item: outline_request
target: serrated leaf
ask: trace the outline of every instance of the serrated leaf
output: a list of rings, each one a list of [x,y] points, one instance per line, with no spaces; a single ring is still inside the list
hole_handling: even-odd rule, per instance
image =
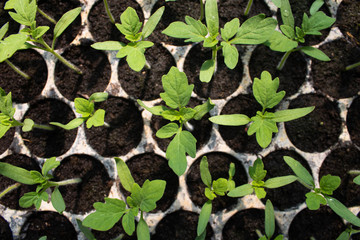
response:
[[[206,83],[210,82],[211,79],[215,71],[215,61],[212,59],[208,60],[206,60],[202,65],[200,70],[200,74],[199,77],[201,82],[205,82]]]
[[[202,181],[207,187],[211,188],[212,182],[212,178],[209,170],[207,158],[206,156],[203,156],[200,163],[200,174]]]
[[[206,227],[209,221],[211,215],[212,209],[212,201],[208,200],[203,206],[200,213],[197,228],[197,236],[200,236],[206,229]]]
[[[137,239],[140,240],[150,240],[150,233],[149,228],[147,224],[143,218],[141,217],[138,223],[136,231],[137,235]]]
[[[65,210],[66,206],[63,198],[57,186],[52,193],[51,197],[51,201],[53,206],[56,210],[58,212],[61,214]]]
[[[45,176],[46,176],[51,169],[55,169],[56,168],[60,165],[60,161],[58,161],[57,162],[56,157],[52,157],[48,159],[47,159],[44,164],[42,168],[42,175]]]
[[[24,34],[21,33],[17,34],[13,34],[4,39],[0,44],[0,62],[2,62],[11,57],[16,51],[21,49],[21,48],[25,43],[28,38],[29,37]]]
[[[164,193],[166,185],[166,182],[163,180],[154,180],[152,181],[146,180],[141,188],[140,195],[141,199],[140,208],[142,211],[149,212],[155,209],[156,207],[156,202],[161,199]]]
[[[86,118],[82,118],[83,117],[79,118],[76,118],[72,120],[68,123],[65,125],[61,123],[55,122],[50,122],[51,125],[54,125],[64,129],[69,130],[77,128],[79,126],[84,122],[85,122]]]
[[[61,17],[57,23],[54,28],[54,40],[60,36],[66,29],[77,17],[80,13],[81,11],[81,7],[78,7],[67,12]]]
[[[271,239],[275,231],[275,222],[274,209],[272,204],[270,200],[269,199],[266,201],[265,212],[265,233],[268,239]]]
[[[35,20],[37,8],[36,1],[31,1],[30,4],[28,0],[17,0],[13,6],[13,7],[16,12],[17,13],[11,12],[9,12],[10,16],[16,21],[21,24],[23,24],[30,27]]]
[[[266,192],[264,188],[261,188],[257,187],[253,189],[255,190],[254,191],[258,199],[261,199],[266,197]]]
[[[132,188],[135,182],[133,178],[129,169],[126,164],[121,158],[116,157],[114,158],[116,163],[117,171],[120,181],[121,184],[124,188],[126,190],[129,192],[133,191],[132,190]]]
[[[216,194],[220,196],[224,196],[228,188],[228,183],[227,179],[223,178],[220,178],[214,181],[213,182],[213,190]]]
[[[31,205],[35,205],[39,206],[38,201],[39,203],[39,199],[41,204],[41,199],[40,195],[36,192],[26,192],[19,200],[19,205],[24,208],[27,208],[33,206]]]
[[[99,50],[119,50],[124,47],[126,46],[126,44],[121,42],[115,41],[106,41],[104,42],[97,42],[91,45],[92,48]]]
[[[129,212],[124,215],[122,219],[122,224],[123,228],[127,235],[131,236],[135,230],[135,217],[130,210]]]
[[[306,197],[306,203],[307,207],[311,210],[316,210],[320,208],[320,204],[326,205],[326,201],[323,196],[320,195],[313,192],[310,192],[305,195]]]
[[[179,128],[179,126],[175,123],[170,123],[162,127],[156,132],[156,136],[159,138],[169,138],[171,137],[178,132]]]
[[[326,174],[328,175],[323,176],[320,181],[320,186],[321,192],[328,195],[332,195],[335,190],[340,186],[341,182],[341,181],[340,177],[336,176],[332,176],[331,174]]]
[[[180,116],[183,121],[187,121],[193,119],[194,115],[196,114],[196,110],[195,110],[191,108],[181,108],[179,112]]]
[[[301,163],[294,159],[288,156],[283,156],[284,160],[286,163],[293,171],[298,178],[306,184],[311,187],[315,187],[314,181],[312,176],[301,164]]]
[[[28,132],[32,130],[34,126],[34,121],[31,119],[27,118],[23,121],[23,125],[22,130],[24,132]]]
[[[290,39],[281,33],[277,31],[273,31],[273,33],[269,38],[265,44],[266,45],[273,51],[286,52],[296,48],[298,46],[298,42]]]
[[[307,55],[314,58],[319,60],[322,61],[329,61],[331,60],[324,52],[319,49],[309,46],[304,46],[303,48],[302,46],[300,50],[306,54]]]
[[[194,109],[196,112],[193,118],[196,120],[199,120],[206,114],[211,110],[214,108],[215,104],[212,103],[210,98],[208,98],[208,100],[204,103],[195,107]]]
[[[104,125],[105,111],[106,110],[101,109],[97,109],[94,114],[86,121],[86,126],[87,128],[91,128],[93,126],[97,127],[102,126]]]
[[[240,22],[238,18],[234,18],[229,22],[225,23],[224,28],[221,29],[221,36],[225,41],[229,41],[232,37],[234,37],[237,32],[240,25]]]
[[[278,188],[292,183],[296,181],[297,179],[297,177],[293,175],[289,175],[287,176],[283,176],[271,178],[265,181],[264,186],[267,188]]]
[[[321,11],[317,11],[319,12],[314,13],[314,15],[310,16],[311,17],[307,19],[307,22],[304,22],[304,17],[303,19],[302,30],[303,30],[305,34],[312,35],[318,35],[318,32],[324,29],[331,27],[336,20],[335,18],[332,18],[328,16],[323,12]],[[307,18],[306,12],[305,14],[304,12],[304,16],[306,15],[305,19],[306,18]]]
[[[290,0],[281,0],[281,9],[280,7],[281,17],[284,24],[289,26],[293,28],[294,28],[294,19],[291,8],[289,1]]]
[[[347,209],[348,208],[341,203],[341,202],[334,198],[333,197],[325,196],[325,197],[330,208],[338,215],[350,223],[358,227],[360,227],[360,219],[354,215],[351,211]]]
[[[239,55],[237,48],[234,46],[225,42],[221,42],[221,46],[223,46],[223,49],[222,49],[224,57],[224,61],[226,65],[229,69],[234,69],[238,63]]]
[[[13,9],[15,5],[18,0],[8,0],[5,5],[4,8],[4,10],[9,10]]]
[[[276,122],[271,119],[266,118],[259,116],[255,116],[250,119],[253,121],[250,126],[247,132],[248,135],[250,136],[255,133],[256,133],[256,139],[258,143],[262,148],[266,148],[271,142],[272,138],[272,133],[276,133],[278,132],[278,128],[277,127]]]
[[[241,197],[252,194],[254,190],[251,184],[246,184],[239,186],[230,191],[227,195],[227,196],[232,197]]]
[[[238,126],[245,125],[251,121],[251,119],[247,116],[243,114],[230,114],[228,115],[222,115],[214,116],[209,118],[210,121],[216,124],[227,126]]]
[[[265,170],[264,169],[264,165],[261,159],[259,158],[257,158],[252,166],[249,167],[249,174],[251,178],[255,181],[260,181],[264,179],[266,175],[267,171]]]
[[[215,0],[207,0],[205,3],[205,12],[206,24],[209,32],[211,36],[215,36],[218,34],[219,28],[219,19],[218,12],[217,1]]]
[[[271,119],[275,121],[276,122],[285,122],[300,118],[310,113],[314,110],[315,107],[303,107],[305,108],[301,108],[282,110],[278,111],[273,114],[275,114],[274,118]]]

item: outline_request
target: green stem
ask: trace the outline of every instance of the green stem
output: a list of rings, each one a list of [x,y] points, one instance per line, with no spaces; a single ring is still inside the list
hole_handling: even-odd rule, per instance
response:
[[[21,184],[20,183],[16,183],[10,186],[0,193],[0,199],[5,195],[10,192],[14,190],[19,187],[20,187]]]
[[[204,18],[204,4],[202,0],[200,0],[200,16],[199,20],[202,21]]]
[[[112,14],[111,13],[107,0],[104,0],[105,9],[107,14],[109,18],[111,23],[114,24],[115,24],[115,20]]]
[[[74,179],[69,179],[57,182],[49,181],[49,185],[50,184],[54,186],[62,186],[72,184],[80,183],[82,181],[81,178],[72,178]]]
[[[32,127],[36,128],[46,130],[52,131],[56,129],[55,128],[51,126],[47,125],[38,124],[34,124],[34,126]]]
[[[28,79],[28,80],[32,78],[27,74],[14,65],[14,64],[7,59],[5,61],[13,70],[26,79]]]
[[[37,6],[37,11],[48,20],[55,25],[57,24],[57,21],[55,20],[44,12],[38,7]]]
[[[281,59],[281,60],[278,65],[277,68],[277,70],[281,71],[283,68],[285,64],[287,59],[289,56],[294,50],[293,49],[291,50],[286,52]]]
[[[244,13],[244,16],[248,16],[250,10],[252,6],[253,0],[249,0]]]
[[[360,66],[360,62],[357,62],[357,63],[350,65],[345,68],[346,71],[348,71],[359,66]]]
[[[353,175],[360,175],[360,170],[352,170],[348,171],[348,174]]]
[[[259,229],[256,229],[255,231],[259,238],[261,238],[263,235]]]

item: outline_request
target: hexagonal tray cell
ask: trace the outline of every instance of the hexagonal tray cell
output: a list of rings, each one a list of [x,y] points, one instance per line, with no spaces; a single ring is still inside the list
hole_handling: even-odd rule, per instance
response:
[[[21,184],[19,187],[10,192],[5,195],[0,199],[0,203],[7,207],[11,209],[26,210],[19,206],[19,200],[25,193],[37,190],[36,189],[36,186]],[[1,159],[1,162],[9,163],[9,164],[29,170],[41,171],[40,168],[35,159],[22,155],[17,154],[13,154],[5,157]],[[16,183],[16,181],[6,177],[0,175],[0,191],[4,190],[8,187]]]
[[[280,82],[278,91],[285,90],[286,94],[286,98],[296,93],[304,82],[306,77],[307,71],[307,64],[304,58],[300,52],[295,52],[291,53],[284,66],[282,70],[280,71],[276,69],[284,53],[272,51],[267,47],[263,45],[258,45],[252,53],[249,64],[249,71],[251,79],[260,78],[262,71],[266,71],[271,72],[272,78],[279,77],[279,82]]]
[[[360,152],[355,146],[351,145],[334,149],[326,158],[322,164],[319,174],[319,178],[329,174],[341,177],[341,183],[338,189],[335,190],[333,196],[341,202],[348,207],[356,206],[360,206],[360,190],[359,186],[354,183],[353,180],[356,176],[349,173],[350,170],[360,170]]]
[[[186,177],[186,181],[190,196],[190,198],[193,202],[193,203],[199,207],[202,207],[204,203],[208,200],[204,193],[206,186],[202,181],[200,175],[200,162],[203,156],[206,156],[208,160],[209,168],[211,175],[213,180],[220,178],[228,179],[228,174],[230,162],[235,164],[235,174],[233,178],[237,187],[248,182],[248,177],[244,168],[242,164],[234,157],[228,154],[221,152],[211,152],[203,155],[196,159],[189,169]],[[213,201],[212,213],[215,213],[224,209],[230,210],[232,208],[237,204],[239,198],[232,198],[225,196],[217,196]]]
[[[197,150],[206,145],[210,138],[212,127],[212,123],[207,119],[211,116],[209,114],[205,114],[201,120],[193,120],[189,121],[189,125],[193,126],[193,130],[189,130],[185,125],[185,129],[191,132],[196,139],[197,140],[196,145]],[[156,132],[162,127],[171,122],[159,116],[152,115],[151,122],[152,136],[156,141],[161,149],[165,152],[172,138],[167,138],[163,139],[156,137]],[[190,98],[188,106],[193,108],[203,103],[195,98]]]
[[[356,97],[353,101],[348,111],[347,120],[347,126],[352,142],[356,144],[359,148],[360,146],[360,131],[359,133],[360,125],[360,98],[358,97]]]
[[[46,63],[41,55],[34,50],[29,49],[27,50],[22,50],[15,53],[9,60],[12,63],[22,71],[31,77],[30,79],[26,79],[13,70],[8,64],[4,62],[0,63],[0,86],[4,89],[6,93],[11,92],[12,96],[13,102],[20,103],[28,102],[40,95],[45,85],[47,80],[48,72]]]
[[[155,231],[151,238],[153,240],[168,240],[170,236],[173,239],[192,240],[196,238],[196,232],[198,220],[199,215],[193,212],[182,210],[178,210],[178,211],[168,214],[157,224]],[[206,235],[205,239],[208,240],[212,239],[213,231],[209,223],[206,229]]]
[[[110,178],[104,166],[96,158],[86,155],[72,155],[62,160],[60,166],[56,168],[53,175],[55,180],[58,181],[75,178],[80,178],[83,180],[79,183],[58,187],[63,196],[66,206],[66,211],[70,211],[78,214],[87,212],[93,209],[93,204],[96,202],[103,202],[105,197],[107,197],[113,182]]]
[[[125,38],[117,28],[110,20],[107,14],[106,14],[104,2],[103,0],[97,0],[92,7],[88,16],[89,23],[89,27],[90,31],[96,42],[100,42],[110,40],[114,40],[124,42],[129,42]],[[135,9],[140,21],[144,22],[143,12],[140,6],[136,1],[132,0],[123,1],[111,0],[107,0],[111,13],[116,23],[120,23],[120,15],[129,7]]]
[[[1,137],[0,140],[0,154],[1,154],[8,149],[13,141],[15,130],[15,128],[10,128],[6,133],[6,134]]]
[[[315,106],[314,111],[307,115],[301,118],[287,122],[285,122],[285,126],[286,132],[291,142],[300,149],[306,152],[320,152],[324,151],[337,142],[341,131],[341,121],[339,112],[340,112],[336,102],[331,101],[322,95],[316,94],[305,94],[298,97],[290,102],[289,109],[302,107]]]
[[[64,216],[56,212],[43,211],[41,212],[33,212],[28,218],[21,230],[21,239],[32,240],[37,240],[43,236],[47,236],[47,239],[58,239],[77,240],[77,234],[74,227],[68,219]]]
[[[146,153],[135,156],[126,161],[126,163],[136,183],[142,186],[146,179],[151,181],[157,179],[166,181],[166,186],[164,194],[162,198],[156,203],[157,207],[151,212],[156,212],[160,211],[164,212],[172,205],[176,198],[178,191],[179,185],[179,181],[178,177],[171,169],[168,165],[168,161],[164,158],[154,153]],[[121,187],[121,191],[124,193],[125,197],[129,196],[131,194]]]
[[[234,150],[234,151],[244,153],[244,152],[249,153],[255,154],[262,149],[256,141],[255,135],[249,136],[247,134],[247,126],[225,126],[219,125],[219,131],[221,136],[228,146]],[[251,117],[256,115],[257,110],[261,110],[261,106],[255,99],[252,95],[245,94],[247,95],[240,95],[228,101],[222,110],[220,114],[244,114]]]
[[[86,95],[90,96],[93,92],[100,92],[104,91],[110,81],[111,73],[111,69],[110,64],[106,55],[103,51],[96,50],[90,47],[88,43],[78,46],[72,46],[65,50],[62,56],[80,69],[83,74],[81,75],[66,66],[62,63],[58,61],[55,68],[55,84],[63,96],[72,101],[76,97]]]
[[[116,239],[121,236],[123,236],[119,239],[124,240],[137,240],[136,233],[135,231],[132,236],[128,236],[123,229],[122,225],[122,221],[120,219],[114,226],[114,227],[107,231],[101,231],[91,230],[96,239],[97,240],[103,240]],[[137,224],[137,222],[134,223]]]
[[[121,85],[125,92],[131,96],[138,99],[147,100],[153,100],[160,97],[160,93],[164,91],[162,86],[162,82],[161,80],[163,75],[167,74],[172,66],[176,66],[176,62],[170,52],[160,44],[156,44],[146,50],[145,55],[147,62],[150,66],[150,70],[145,66],[140,72],[136,72],[129,67],[125,59],[121,60],[118,67],[118,77]]]
[[[57,22],[62,16],[64,14],[70,10],[81,6],[80,1],[78,0],[38,0],[37,3],[39,8],[44,12],[51,17]],[[75,38],[82,28],[81,21],[81,16],[79,15],[60,36],[57,40],[55,44],[55,48],[60,48],[67,47]],[[51,46],[53,39],[53,32],[55,25],[52,23],[38,12],[37,13],[36,20],[37,26],[49,26],[50,28],[43,36],[44,40]]]
[[[21,134],[25,144],[29,149],[32,154],[41,157],[50,157],[62,155],[70,149],[76,137],[77,129],[69,130],[65,130],[54,126],[54,130],[33,129],[31,132],[21,132]],[[71,120],[75,118],[75,115],[70,107],[62,101],[54,99],[42,99],[31,104],[23,119],[30,118],[36,123],[46,125],[50,122],[59,122],[63,124],[67,124]]]
[[[341,218],[337,215],[327,206],[322,206],[319,210],[313,211],[306,208],[299,212],[295,217],[291,223],[289,230],[289,239],[294,240],[298,240],[311,239],[311,237],[317,240],[324,240],[335,239],[346,229],[344,224]]]
[[[331,58],[331,62],[325,62],[313,59],[312,66],[311,77],[314,83],[314,88],[323,92],[337,99],[351,97],[357,94],[360,90],[360,70],[358,67],[351,70],[345,71],[346,67],[359,61],[360,47],[350,43],[342,38],[322,45],[320,48],[327,56]]]
[[[232,216],[226,223],[222,231],[223,239],[224,240],[258,240],[259,236],[257,235],[256,230],[259,230],[263,235],[265,232],[264,228],[265,216],[265,210],[261,209],[250,208],[250,209],[241,210]],[[279,229],[276,223],[275,236],[279,234]]]
[[[0,216],[0,235],[3,240],[13,240],[13,235],[11,230],[9,226],[9,224],[4,218]]]
[[[360,45],[359,41],[360,37],[360,26],[359,28],[360,21],[358,13],[360,12],[360,3],[359,1],[349,0],[343,0],[340,4],[337,11],[336,24],[339,28],[345,37],[346,37],[352,41]]]
[[[232,70],[225,65],[223,57],[221,51],[218,52],[216,72],[209,83],[204,83],[200,81],[199,77],[200,69],[203,63],[207,60],[211,59],[212,53],[211,48],[203,48],[200,43],[191,48],[190,52],[186,55],[184,66],[184,71],[186,74],[190,83],[194,84],[194,92],[199,96],[203,98],[219,99],[224,98],[230,95],[237,90],[242,80],[243,74],[243,67],[241,59],[241,54],[242,50],[239,49],[240,52],[239,61],[236,67]]]
[[[143,128],[143,120],[140,112],[133,102],[127,99],[114,97],[110,97],[104,102],[96,104],[96,109],[103,109],[106,111],[105,116],[105,121],[109,126],[94,127],[85,131],[88,142],[100,155],[107,157],[124,155],[139,144],[142,136]]]
[[[161,33],[164,29],[168,27],[172,22],[178,21],[185,22],[185,16],[191,16],[192,18],[199,19],[200,15],[200,4],[198,0],[182,0],[181,2],[177,1],[157,1],[155,5],[153,6],[151,15],[152,14],[161,7],[165,5],[165,10],[161,19],[154,32],[150,35],[149,40],[157,43],[164,42],[164,43],[179,46],[191,44],[184,42],[184,39],[173,38]]]

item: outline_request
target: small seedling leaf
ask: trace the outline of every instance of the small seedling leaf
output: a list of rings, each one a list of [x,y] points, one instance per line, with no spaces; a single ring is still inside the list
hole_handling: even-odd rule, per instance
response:
[[[8,0],[5,5],[4,8],[4,10],[9,10],[13,9],[15,5],[18,0]]]
[[[216,124],[228,126],[238,126],[245,125],[251,121],[251,119],[247,116],[243,114],[230,114],[228,115],[222,115],[214,116],[209,118],[210,121]]]
[[[61,214],[65,210],[66,206],[63,198],[57,186],[52,193],[51,197],[51,201],[54,208]]]
[[[223,178],[220,178],[214,181],[213,182],[213,189],[216,194],[220,196],[224,196],[228,189],[228,183],[227,179]]]
[[[151,35],[151,34],[154,30],[159,22],[162,16],[165,9],[164,5],[163,7],[159,8],[149,19],[144,26],[142,32],[143,36],[143,40],[144,39]]]
[[[226,42],[221,42],[221,46],[223,46],[223,49],[222,49],[224,57],[224,61],[226,65],[229,69],[234,69],[238,63],[239,55],[237,48],[233,45],[230,44]]]
[[[295,119],[300,118],[310,113],[314,110],[315,107],[303,107],[305,108],[300,108],[292,109],[282,110],[275,112],[275,117],[271,119],[274,120],[276,122],[285,122],[290,121]]]
[[[38,210],[40,207],[41,203],[44,197],[44,201],[47,201],[48,199],[48,195],[46,192],[40,193],[42,194],[35,192],[26,192],[19,200],[19,205],[24,208],[27,208],[32,206],[33,204]],[[46,195],[47,197],[44,196]]]
[[[91,128],[93,126],[97,127],[105,125],[104,124],[105,114],[105,110],[101,109],[97,109],[94,114],[86,121],[86,126],[87,128]]]
[[[103,42],[98,42],[91,45],[92,48],[99,50],[119,50],[124,47],[126,46],[126,44],[116,41],[107,41]]]
[[[116,164],[117,168],[117,170],[121,185],[125,188],[124,189],[131,193],[132,189],[132,188],[135,182],[133,178],[129,169],[126,164],[121,158],[115,157]]]
[[[350,210],[339,201],[333,197],[325,196],[325,197],[330,208],[338,215],[350,223],[358,227],[360,227],[360,219],[353,214]]]
[[[13,34],[4,39],[0,44],[0,62],[2,62],[11,57],[17,50],[21,49],[23,45],[24,45],[28,38],[28,36],[24,34],[20,33],[18,34]]]
[[[58,161],[57,162],[56,157],[52,157],[48,159],[47,159],[44,164],[42,168],[42,175],[45,176],[46,176],[51,169],[55,169],[56,168],[60,165],[60,161]]]
[[[291,8],[289,1],[290,0],[281,0],[281,9],[280,7],[281,17],[284,24],[289,26],[293,28],[294,28],[294,19]]]
[[[24,124],[22,128],[23,133],[24,132],[28,132],[32,130],[34,126],[34,121],[32,119],[26,118],[23,123]]]
[[[211,110],[214,108],[215,104],[212,103],[210,97],[206,102],[202,104],[195,107],[194,109],[196,112],[193,118],[196,120],[199,120],[206,114]]]
[[[310,13],[310,15],[314,15],[323,5],[324,4],[324,0],[315,0],[312,4],[309,11]]]
[[[116,24],[116,26],[120,31],[123,35],[127,36],[130,35],[135,36],[139,31],[142,25],[136,12],[134,8],[129,7],[120,15],[121,24]]]
[[[215,71],[215,62],[212,58],[211,60],[206,60],[202,65],[200,71],[200,75],[199,77],[201,82],[205,82],[206,83],[210,82],[211,79]]]
[[[306,184],[311,187],[315,187],[314,181],[311,175],[301,164],[301,163],[294,159],[288,156],[283,156],[284,160],[291,169],[292,169],[296,176]]]
[[[273,236],[275,229],[275,222],[274,209],[272,204],[270,200],[269,199],[266,201],[265,212],[265,233],[268,239],[271,239],[272,235]]]
[[[61,17],[57,23],[54,28],[54,42],[66,29],[77,17],[80,13],[81,11],[81,7],[78,7],[67,12]]]
[[[249,174],[251,178],[255,181],[260,181],[264,179],[266,175],[267,171],[265,170],[264,169],[264,165],[261,159],[259,158],[257,158],[252,166],[249,167]]]
[[[329,61],[331,60],[324,52],[319,49],[309,46],[303,46],[305,47],[301,47],[301,51],[308,55],[308,56],[312,57],[321,61]]]
[[[149,228],[147,224],[143,218],[141,217],[138,223],[136,231],[137,235],[137,239],[140,240],[150,240],[150,233]]]
[[[254,191],[258,199],[261,199],[266,197],[266,192],[264,188],[263,188],[258,187],[254,188]]]
[[[338,236],[336,240],[349,240],[350,238],[350,233],[346,230],[344,231]]]
[[[100,102],[102,102],[108,99],[108,93],[104,92],[97,92],[95,93],[94,93],[90,96],[89,101]]]
[[[211,36],[215,36],[218,34],[219,28],[219,19],[218,12],[217,1],[215,0],[207,0],[205,4],[205,12],[206,24],[208,28],[209,32]]]
[[[259,116],[255,116],[250,119],[254,122],[252,122],[247,132],[248,135],[250,136],[255,133],[256,133],[256,139],[258,143],[262,148],[266,148],[271,142],[272,138],[272,133],[276,133],[278,132],[278,128],[277,127],[276,122],[271,119],[264,117]],[[273,113],[268,113],[269,116]]]
[[[9,27],[9,23],[8,22],[6,23],[1,27],[0,32],[0,40],[2,40],[7,32]]]
[[[127,56],[126,60],[130,68],[137,72],[139,72],[144,67],[146,63],[146,59],[144,54],[144,50],[143,48],[131,47],[128,50]]]
[[[286,52],[296,48],[298,46],[298,42],[290,39],[281,33],[277,31],[273,31],[273,33],[269,38],[265,45],[267,45],[271,50],[281,52]]]
[[[66,130],[69,130],[74,129],[81,125],[84,121],[85,123],[86,118],[82,118],[83,117],[79,118],[76,118],[72,120],[68,123],[66,125],[56,122],[50,122],[51,125],[53,125],[57,126]]]
[[[206,227],[209,221],[211,215],[212,209],[212,201],[210,200],[208,200],[203,206],[200,213],[197,228],[197,236],[200,236],[206,229]]]
[[[175,123],[170,123],[162,127],[156,132],[156,136],[159,138],[169,138],[171,137],[178,132],[179,128],[179,126]]]
[[[294,40],[296,36],[295,33],[294,28],[291,27],[287,25],[281,25],[280,28],[283,34],[290,39]]]
[[[146,180],[143,185],[140,192],[141,201],[140,208],[142,211],[149,212],[155,209],[156,207],[156,202],[161,199],[164,193],[166,185],[166,182],[162,180],[154,180],[152,181]]]
[[[302,26],[302,30],[303,30],[305,34],[312,35],[319,35],[319,31],[328,28],[332,26],[336,19],[328,16],[323,12],[322,11],[318,11],[313,15],[308,18],[305,12],[304,14]]]
[[[135,230],[135,217],[130,210],[129,212],[124,215],[122,219],[122,224],[123,228],[127,235],[131,236]]]
[[[146,106],[141,100],[137,99],[137,103],[145,109],[154,115],[161,115],[163,111],[170,110],[164,106],[157,106],[151,107],[151,108]]]
[[[360,185],[360,175],[356,177],[353,179],[353,182],[357,184],[358,185]]]
[[[223,29],[221,29],[221,36],[225,41],[229,41],[232,37],[234,37],[238,30],[240,25],[240,22],[238,18],[235,18],[225,24]]]
[[[336,176],[333,176],[329,174],[328,174],[324,176],[323,176],[320,181],[320,186],[321,192],[328,195],[332,195],[335,190],[340,186],[341,182],[341,181],[340,177]]]
[[[207,187],[211,188],[212,178],[209,170],[207,158],[206,156],[203,156],[200,163],[200,173],[202,181]]]
[[[34,39],[38,39],[44,35],[50,28],[51,27],[45,26],[39,26],[41,27],[37,27],[33,32],[32,30],[32,35]]]
[[[267,188],[277,188],[290,184],[298,179],[297,178],[297,177],[293,175],[289,175],[287,176],[283,176],[271,178],[266,181],[265,180],[264,186]]]
[[[320,195],[314,192],[310,192],[305,195],[306,197],[306,203],[307,207],[311,210],[315,210],[319,209],[320,205],[321,204],[325,205],[326,203],[326,201],[323,196]]]
[[[32,1],[30,2],[27,0],[17,0],[12,7],[15,9],[16,13],[12,12],[9,12],[10,16],[16,21],[21,24],[28,26],[31,26],[32,24],[35,20],[37,9],[36,1]]]
[[[251,184],[246,184],[239,186],[230,191],[227,195],[227,196],[232,197],[241,197],[252,194],[254,190]]]
[[[75,98],[74,102],[75,108],[77,113],[82,114],[82,117],[88,117],[93,113],[94,109],[94,103],[90,101],[83,98]]]
[[[32,178],[30,171],[27,170],[19,167],[14,166],[10,164],[4,162],[0,162],[0,174],[13,180],[17,182],[29,185],[33,185],[38,183]]]

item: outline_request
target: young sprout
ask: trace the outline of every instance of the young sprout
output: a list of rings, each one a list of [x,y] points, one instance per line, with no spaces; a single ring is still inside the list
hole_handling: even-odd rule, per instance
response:
[[[272,204],[270,200],[269,199],[266,201],[265,212],[265,235],[262,235],[260,231],[257,228],[256,233],[258,234],[259,238],[259,240],[271,240],[275,232],[275,222],[274,209]],[[283,238],[283,234],[282,236],[281,234],[274,238],[274,240],[282,240]]]
[[[107,0],[103,0],[106,12],[108,16],[111,23],[114,24],[115,24],[115,20],[112,14]]]
[[[230,69],[234,69],[238,62],[239,54],[235,44],[262,44],[271,36],[277,24],[276,20],[272,18],[265,18],[264,14],[257,15],[247,20],[240,26],[240,21],[237,17],[225,24],[224,28],[221,29],[219,34],[219,20],[217,4],[217,0],[207,0],[205,4],[205,12],[206,26],[200,21],[188,16],[184,17],[186,23],[177,21],[170,24],[162,33],[163,33],[171,37],[187,39],[184,42],[203,42],[203,46],[212,49],[212,58],[203,63],[200,70],[200,81],[205,82],[209,82],[215,72],[217,57],[217,52],[221,49],[224,56],[225,65]]]
[[[185,172],[187,166],[186,153],[194,158],[196,154],[196,143],[197,141],[190,131],[184,130],[183,128],[191,119],[199,120],[214,107],[214,105],[209,98],[204,104],[195,107],[194,109],[186,107],[190,99],[194,86],[193,84],[189,85],[185,73],[179,71],[176,67],[172,67],[168,73],[162,77],[162,84],[165,92],[159,94],[160,96],[167,106],[161,106],[147,107],[139,98],[137,101],[141,106],[150,112],[155,115],[161,116],[165,119],[172,121],[172,122],[162,127],[156,132],[156,136],[160,138],[170,138],[175,135],[175,136],[167,147],[166,156],[169,161],[170,168],[179,176]],[[174,122],[174,121],[180,122],[178,124]]]
[[[285,91],[276,92],[279,86],[279,79],[275,78],[273,81],[271,74],[266,71],[262,71],[260,79],[255,78],[253,84],[253,94],[258,103],[262,106],[262,110],[257,112],[256,115],[251,118],[243,114],[220,115],[209,118],[211,122],[221,125],[232,126],[236,126],[245,125],[251,123],[247,133],[250,136],[256,133],[256,139],[258,143],[262,148],[266,148],[270,143],[272,139],[272,133],[279,132],[276,123],[290,121],[302,117],[313,111],[314,107],[297,108],[295,109],[280,110],[273,113],[265,110],[275,107],[285,96]]]
[[[248,0],[248,2],[246,8],[244,12],[244,16],[247,17],[249,13],[253,3],[253,0]]]
[[[15,46],[13,46],[14,54],[16,50],[19,50],[25,48],[35,48],[43,50],[52,53],[56,57],[64,64],[79,74],[82,74],[81,70],[68,61],[55,51],[55,43],[57,39],[76,18],[81,12],[81,7],[76,8],[65,13],[56,24],[53,33],[53,39],[51,47],[46,43],[42,36],[49,30],[49,26],[36,26],[36,13],[38,8],[35,0],[30,2],[27,0],[9,0],[6,5],[4,9],[9,10],[13,10],[16,12],[10,11],[9,13],[12,18],[17,22],[25,26],[18,34],[11,35],[14,41],[19,42],[15,51]],[[0,53],[0,57],[5,57],[1,55],[6,54],[6,53]],[[23,42],[25,37],[26,37],[25,42]]]
[[[156,208],[156,202],[162,198],[165,190],[166,182],[162,180],[145,181],[141,188],[134,180],[129,169],[124,161],[119,158],[115,158],[119,178],[123,188],[132,194],[126,198],[126,202],[122,200],[111,198],[105,198],[105,203],[99,202],[94,203],[94,207],[96,211],[87,216],[82,222],[83,226],[89,227],[99,231],[106,231],[110,229],[122,218],[122,225],[124,230],[128,235],[132,235],[135,230],[135,217],[140,213],[140,218],[136,228],[136,232],[138,240],[150,240],[150,233],[149,228],[143,217],[144,212],[150,212]]]
[[[154,44],[149,41],[145,41],[146,38],[151,35],[161,18],[164,11],[164,7],[162,7],[155,12],[148,20],[144,26],[140,21],[135,9],[129,7],[121,14],[120,19],[121,23],[117,23],[115,24],[118,29],[125,37],[129,42],[128,44],[116,41],[112,41],[98,42],[91,45],[94,49],[101,50],[113,50],[118,51],[116,58],[122,58],[126,57],[126,60],[129,65],[129,67],[135,71],[139,72],[146,64],[145,52],[146,48],[152,47]],[[143,25],[142,32],[139,31]]]
[[[330,58],[320,50],[311,46],[299,46],[299,44],[305,43],[305,35],[321,35],[320,31],[328,28],[332,26],[336,19],[328,16],[323,12],[318,10],[324,4],[324,0],[315,0],[310,9],[310,18],[305,12],[303,16],[301,27],[295,26],[295,22],[290,5],[289,0],[273,0],[273,2],[280,10],[283,23],[280,27],[281,32],[275,30],[272,35],[265,44],[272,50],[281,52],[285,52],[277,67],[278,70],[281,70],[285,64],[287,59],[292,52],[297,51],[301,51],[305,54],[321,61],[330,61]]]
[[[360,233],[360,230],[354,229],[353,229],[351,225],[347,227],[345,231],[344,231],[338,236],[336,240],[349,240],[352,235],[355,234]]]
[[[51,202],[54,208],[60,213],[64,211],[66,206],[58,187],[66,185],[80,183],[82,179],[78,178],[70,179],[58,182],[51,181],[52,175],[48,172],[58,167],[61,163],[53,157],[46,160],[42,168],[41,173],[37,171],[33,170],[29,171],[25,169],[8,164],[9,163],[0,162],[0,174],[13,180],[19,183],[29,185],[37,185],[36,192],[31,192],[25,193],[19,200],[19,205],[24,208],[32,207],[30,206],[34,205],[39,210],[42,201],[48,201],[49,199],[48,191],[53,188],[51,195]],[[10,185],[10,187],[4,191],[0,195],[1,197],[8,192],[9,188],[14,187]]]

